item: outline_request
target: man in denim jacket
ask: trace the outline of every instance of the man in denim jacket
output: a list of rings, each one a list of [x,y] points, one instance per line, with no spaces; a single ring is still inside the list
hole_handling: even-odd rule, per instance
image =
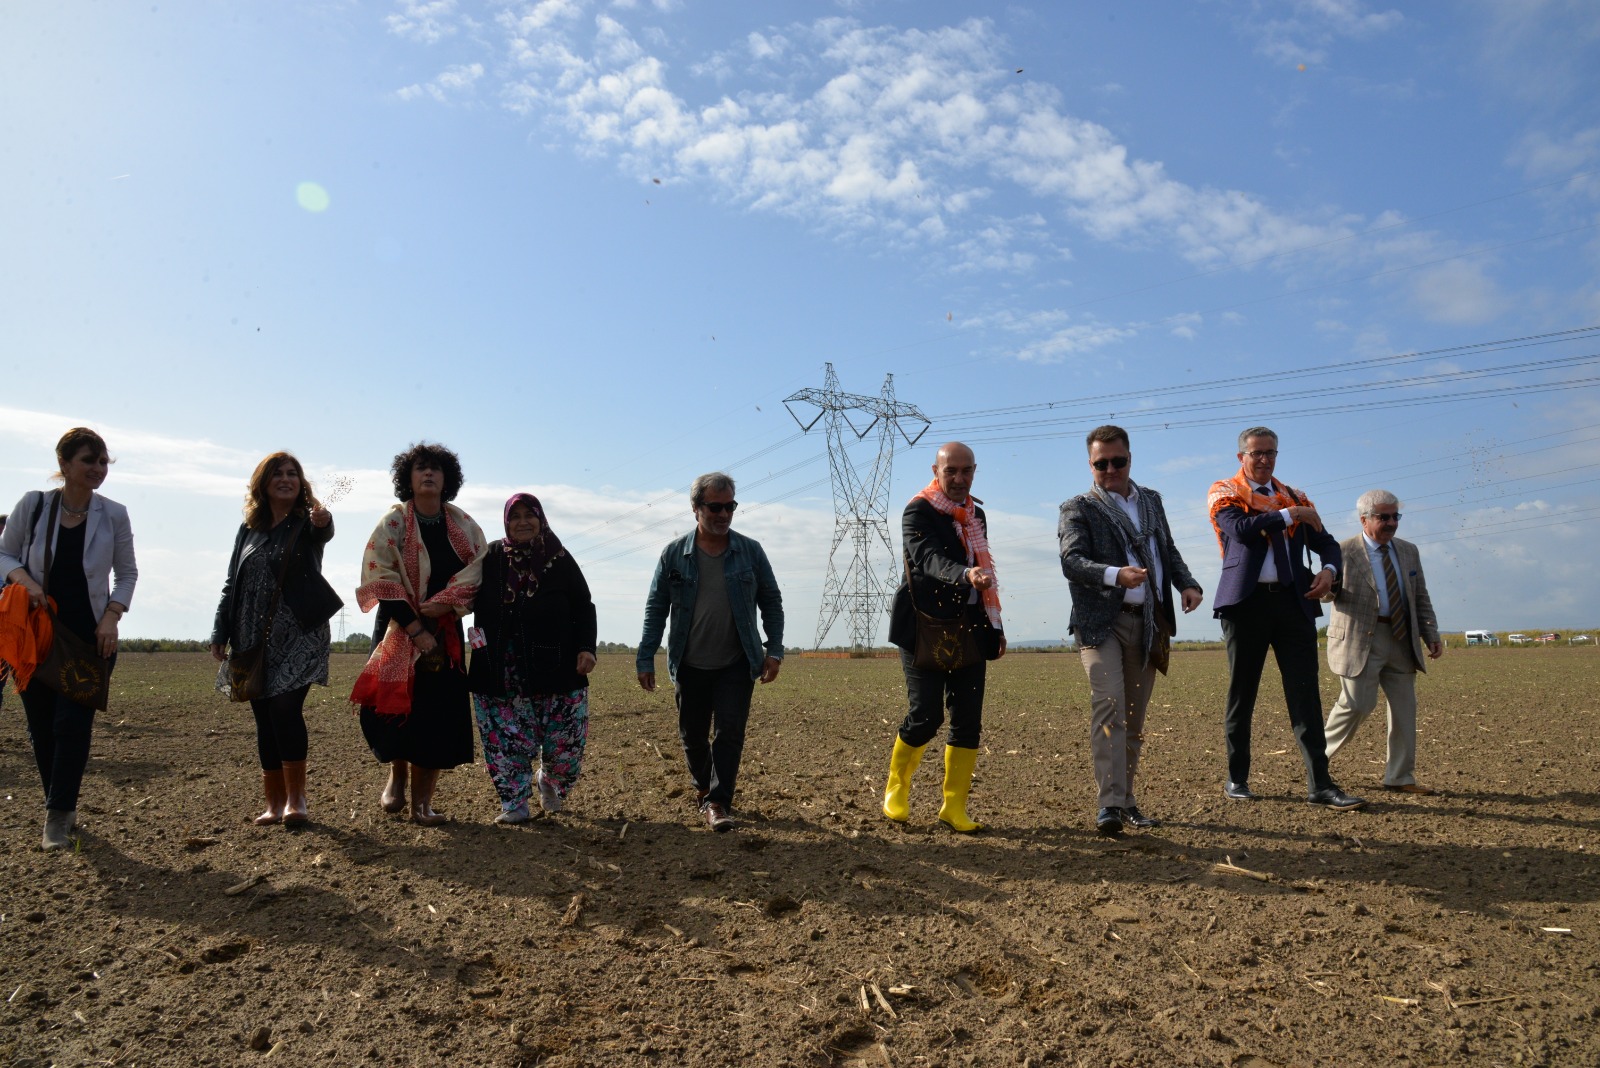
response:
[[[719,471],[697,477],[690,490],[696,530],[670,542],[663,551],[650,586],[636,663],[639,685],[648,692],[656,691],[654,661],[669,615],[668,670],[674,686],[681,742],[704,820],[713,831],[729,831],[735,825],[730,813],[755,680],[767,683],[777,678],[783,655],[783,602],[771,567],[760,543],[730,530],[736,504],[734,480]],[[757,630],[757,609],[767,638],[763,645]]]

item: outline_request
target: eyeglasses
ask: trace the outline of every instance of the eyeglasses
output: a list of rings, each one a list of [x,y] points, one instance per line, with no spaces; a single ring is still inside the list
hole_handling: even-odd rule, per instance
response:
[[[1373,512],[1366,515],[1382,523],[1398,523],[1402,517],[1402,513],[1398,512]]]
[[[1091,465],[1096,471],[1104,472],[1110,469],[1122,470],[1129,465],[1129,456],[1114,456],[1093,461]]]
[[[729,514],[733,514],[738,504],[737,500],[727,502],[702,502],[701,507],[714,514],[721,514],[725,512]]]
[[[1250,451],[1245,454],[1252,459],[1259,460],[1274,459],[1278,454],[1278,450],[1260,450]]]

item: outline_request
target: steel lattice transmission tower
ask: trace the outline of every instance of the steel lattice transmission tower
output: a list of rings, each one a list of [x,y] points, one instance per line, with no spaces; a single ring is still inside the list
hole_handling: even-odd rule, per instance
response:
[[[825,419],[835,511],[835,526],[815,645],[819,648],[841,612],[848,616],[851,647],[870,648],[899,578],[899,562],[890,536],[888,498],[892,461],[897,436],[913,447],[930,425],[930,421],[916,406],[895,400],[892,374],[886,376],[880,396],[842,393],[832,363],[827,364],[824,388],[799,390],[783,402],[804,433]],[[847,454],[847,447],[877,429],[878,452],[869,469],[860,471]],[[818,410],[808,423],[797,414],[794,405],[811,405]],[[848,539],[853,553],[847,565],[840,567],[840,548]],[[872,558],[881,545],[888,565],[876,570]],[[914,437],[903,423],[917,427]]]

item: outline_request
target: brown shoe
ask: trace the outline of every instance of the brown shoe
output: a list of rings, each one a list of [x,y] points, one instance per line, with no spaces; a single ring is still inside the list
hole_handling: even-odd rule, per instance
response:
[[[725,806],[717,802],[706,802],[701,811],[707,825],[712,831],[723,832],[731,831],[735,826],[735,822],[728,812]]]
[[[1414,783],[1399,785],[1384,785],[1382,789],[1391,792],[1428,796],[1436,796],[1439,791]]]

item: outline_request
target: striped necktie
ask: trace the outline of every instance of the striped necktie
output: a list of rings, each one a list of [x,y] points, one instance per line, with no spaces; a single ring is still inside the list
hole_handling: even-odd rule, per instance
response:
[[[1383,544],[1380,548],[1384,573],[1391,625],[1396,641],[1407,646],[1409,630],[1407,619],[1407,612],[1397,572],[1394,566],[1389,544]]]

